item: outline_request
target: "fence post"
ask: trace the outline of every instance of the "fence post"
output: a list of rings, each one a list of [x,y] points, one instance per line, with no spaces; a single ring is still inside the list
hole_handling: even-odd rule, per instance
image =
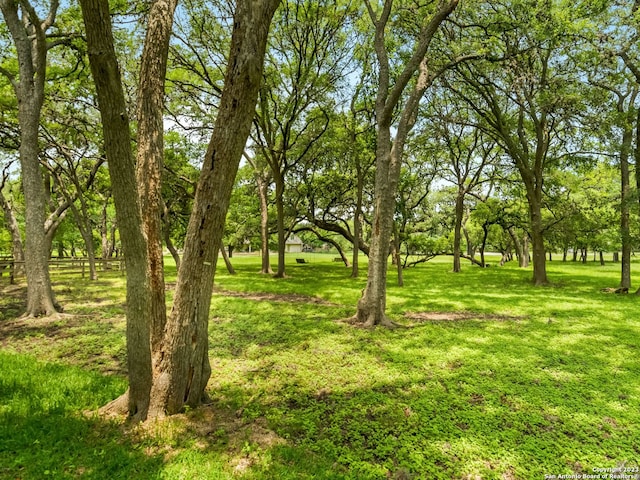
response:
[[[12,260],[9,265],[9,272],[10,280],[10,284],[13,285],[15,284],[15,262],[16,261]]]

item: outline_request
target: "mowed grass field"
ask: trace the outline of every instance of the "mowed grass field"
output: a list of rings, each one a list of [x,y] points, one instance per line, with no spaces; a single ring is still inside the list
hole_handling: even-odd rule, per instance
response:
[[[352,315],[366,279],[349,279],[350,270],[333,261],[333,255],[307,254],[289,257],[288,278],[279,280],[259,275],[259,257],[238,255],[232,259],[238,274],[230,277],[219,263],[210,321],[210,356],[213,373],[209,385],[212,404],[142,427],[95,415],[96,409],[126,390],[124,279],[116,272],[103,274],[96,283],[74,277],[55,278],[55,289],[66,313],[58,319],[19,320],[24,291],[0,278],[0,479],[74,478],[107,479],[538,479],[554,475],[611,475],[603,469],[622,468],[634,476],[640,461],[640,297],[600,292],[619,283],[619,264],[548,262],[551,287],[535,288],[530,284],[531,271],[512,264],[482,269],[465,264],[460,274],[451,273],[451,257],[443,257],[405,271],[405,287],[396,287],[393,269],[389,274],[388,314],[406,329],[363,329],[339,321]],[[176,269],[167,267],[169,297]],[[634,273],[640,274],[640,264],[633,264]],[[294,263],[302,255],[309,263]]]

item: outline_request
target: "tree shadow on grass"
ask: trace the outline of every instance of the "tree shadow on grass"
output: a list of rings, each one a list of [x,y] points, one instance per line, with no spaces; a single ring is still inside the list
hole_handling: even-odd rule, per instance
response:
[[[98,418],[81,414],[82,410],[93,410],[115,396],[124,388],[123,380],[58,364],[42,363],[30,356],[0,352],[0,478],[27,479],[55,478],[122,479],[144,479],[156,477],[163,462],[161,456],[148,456],[129,440],[118,425]]]
[[[281,339],[291,338],[291,343],[278,342],[277,349],[251,350],[252,358],[266,368],[235,370],[234,382],[227,382],[224,390],[212,392],[234,403],[246,423],[265,418],[269,428],[288,441],[283,445],[255,448],[266,462],[255,461],[247,471],[248,478],[395,478],[440,479],[462,478],[513,479],[541,478],[545,475],[589,473],[593,467],[614,467],[625,461],[631,467],[640,450],[633,433],[639,426],[635,407],[640,397],[635,380],[640,375],[634,354],[639,347],[632,328],[621,322],[610,323],[591,319],[578,324],[530,322],[498,322],[469,320],[428,324],[419,329],[375,330],[364,333],[346,328],[342,331],[319,330],[307,349],[300,346],[296,322],[278,323],[268,318],[253,321],[258,333],[269,330],[264,324],[276,325]],[[335,349],[314,360],[315,344]],[[238,325],[229,321],[224,335],[233,336]],[[353,371],[364,372],[354,383]],[[247,452],[255,447],[249,438]]]

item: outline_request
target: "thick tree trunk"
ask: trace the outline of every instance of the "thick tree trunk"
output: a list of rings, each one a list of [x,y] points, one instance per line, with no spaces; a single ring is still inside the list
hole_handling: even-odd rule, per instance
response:
[[[203,164],[185,242],[185,249],[177,283],[173,308],[168,319],[159,370],[151,396],[152,406],[151,415],[173,414],[180,411],[184,405],[198,405],[205,396],[205,390],[211,371],[208,356],[208,317],[218,251],[221,245],[224,223],[236,174],[250,129],[262,76],[263,62],[270,23],[279,0],[238,0],[236,8],[228,67],[216,122]]]
[[[46,199],[43,174],[40,168],[39,149],[39,121],[44,98],[44,84],[46,73],[47,51],[46,30],[54,23],[58,2],[52,3],[47,19],[43,21],[38,18],[34,8],[27,1],[28,9],[21,11],[21,19],[18,12],[18,2],[7,0],[0,0],[0,8],[17,51],[19,70],[19,76],[10,79],[18,100],[18,121],[20,129],[20,141],[19,154],[25,203],[25,268],[27,280],[27,305],[25,316],[30,317],[55,314],[59,308],[53,294],[48,266],[49,252],[44,231]]]
[[[164,158],[163,123],[165,88],[165,82],[169,44],[177,0],[154,0],[149,11],[146,35],[141,60],[138,92],[137,115],[138,124],[137,135],[137,152],[136,173],[144,231],[147,238],[148,278],[151,295],[151,345],[154,356],[159,349],[163,338],[166,322],[166,311],[162,230],[162,220],[163,204],[161,192]]]
[[[418,106],[421,99],[431,83],[426,56],[431,41],[441,24],[457,6],[459,0],[453,0],[447,3],[441,3],[433,15],[423,26],[411,57],[392,88],[390,81],[390,67],[385,38],[385,28],[391,15],[392,1],[386,0],[379,18],[368,2],[366,7],[375,26],[375,48],[378,61],[378,90],[376,100],[376,163],[374,213],[366,288],[358,304],[354,321],[368,326],[393,324],[386,316],[386,287],[388,258],[396,201],[396,196],[404,147],[408,135],[415,123]],[[391,127],[395,111],[410,80],[414,77],[418,71],[416,82],[406,101],[398,122],[396,136],[392,144]]]
[[[542,223],[541,206],[538,201],[529,201],[530,212],[531,232],[532,247],[533,279],[534,285],[539,286],[548,284],[546,269],[546,259],[543,232]]]
[[[150,293],[147,277],[148,267],[146,242],[144,236],[135,175],[134,161],[131,149],[131,137],[125,101],[113,41],[108,0],[80,0],[87,39],[89,60],[98,98],[98,103],[102,118],[105,147],[122,244],[127,261],[127,359],[129,382],[129,389],[127,394],[114,402],[113,408],[124,406],[134,420],[143,420],[147,417],[152,379],[150,332],[151,325],[150,310]]]
[[[461,270],[461,248],[462,226],[464,211],[464,191],[461,187],[457,193],[455,205],[454,241],[453,248],[453,272],[459,273]]]
[[[260,204],[260,225],[261,247],[261,274],[271,274],[273,273],[270,262],[269,241],[269,227],[268,204],[268,189],[269,183],[265,175],[259,172],[256,172],[256,178],[258,193]]]

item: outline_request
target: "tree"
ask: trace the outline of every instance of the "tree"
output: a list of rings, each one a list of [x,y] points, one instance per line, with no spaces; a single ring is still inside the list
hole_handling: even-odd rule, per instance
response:
[[[19,3],[12,0],[0,0],[0,8],[14,43],[18,60],[18,72],[12,72],[2,67],[0,72],[10,80],[18,101],[18,119],[20,130],[20,141],[19,154],[26,208],[25,264],[27,280],[27,308],[24,316],[31,317],[53,314],[60,310],[53,293],[48,267],[49,250],[45,235],[45,202],[44,179],[40,169],[39,144],[39,123],[44,97],[47,62],[47,54],[50,49],[59,44],[59,40],[48,41],[47,34],[54,24],[60,0],[51,0],[46,18],[40,19],[33,5],[27,0],[23,0]]]
[[[256,142],[263,157],[269,166],[275,187],[275,197],[278,238],[278,266],[275,276],[280,278],[285,276],[285,252],[287,232],[285,226],[284,198],[287,173],[304,160],[327,130],[330,119],[329,111],[331,107],[329,95],[343,77],[344,40],[339,32],[349,10],[335,2],[313,2],[306,0],[284,1],[268,50],[264,85],[261,91],[255,120],[256,128]]]
[[[433,80],[427,56],[428,49],[442,22],[451,14],[458,4],[457,0],[440,3],[428,14],[420,12],[424,19],[409,57],[392,85],[392,73],[387,41],[386,32],[392,13],[393,0],[386,0],[378,13],[369,0],[364,2],[375,30],[375,48],[378,65],[378,86],[375,109],[376,115],[376,169],[373,225],[366,287],[358,304],[354,321],[370,326],[392,324],[386,316],[386,292],[387,262],[393,225],[393,215],[395,211],[395,200],[401,167],[403,150],[406,139],[415,122],[419,102]],[[414,84],[402,107],[394,140],[391,133],[394,113],[401,104],[406,89],[413,78]]]
[[[87,39],[89,61],[96,90],[104,135],[105,150],[110,174],[118,224],[127,261],[127,359],[129,382],[128,393],[111,406],[121,408],[135,420],[146,420],[149,409],[152,380],[151,349],[151,317],[147,249],[137,188],[133,155],[130,142],[131,136],[123,88],[114,45],[108,0],[80,0]]]
[[[203,398],[211,370],[208,357],[208,317],[215,270],[223,232],[223,227],[236,174],[249,132],[262,79],[263,63],[270,23],[280,0],[239,0],[236,6],[229,59],[218,115],[204,160],[185,242],[185,248],[176,288],[174,303],[167,324],[161,351],[161,361],[158,366],[159,375],[155,380],[152,395],[152,415],[172,414],[181,410],[185,404],[198,405]]]
[[[575,94],[576,75],[566,63],[567,45],[564,41],[573,27],[560,5],[550,1],[538,3],[527,0],[499,3],[492,6],[494,14],[480,19],[482,37],[489,36],[488,50],[484,61],[460,64],[457,72],[462,83],[453,88],[483,120],[477,124],[499,144],[510,157],[518,171],[525,189],[529,210],[530,233],[533,250],[533,283],[538,286],[547,284],[544,232],[547,227],[543,219],[544,188],[545,176],[566,151],[579,96]],[[473,19],[468,22],[478,25]]]

